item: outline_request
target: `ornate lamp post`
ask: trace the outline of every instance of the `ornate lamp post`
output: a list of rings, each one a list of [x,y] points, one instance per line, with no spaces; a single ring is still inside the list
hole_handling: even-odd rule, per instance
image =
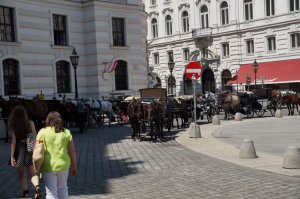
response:
[[[258,70],[258,66],[259,66],[257,62],[256,63],[256,58],[255,60],[252,66],[253,66],[253,69],[255,77],[255,90],[256,88],[256,75]]]
[[[74,71],[75,81],[75,99],[79,98],[78,97],[78,93],[77,80],[77,75],[76,70],[78,65],[79,59],[79,54],[78,56],[75,48],[74,46],[73,48],[72,55],[70,57],[71,63],[73,67]]]
[[[170,59],[169,64],[168,62],[168,66],[171,76],[170,75],[171,79],[171,94],[173,94],[173,83],[174,85],[173,78],[173,74],[172,74],[175,64],[173,61],[173,59]]]

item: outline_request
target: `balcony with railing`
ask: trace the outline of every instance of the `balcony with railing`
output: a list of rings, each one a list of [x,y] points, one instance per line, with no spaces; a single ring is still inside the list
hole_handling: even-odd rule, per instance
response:
[[[193,29],[192,32],[192,36],[194,39],[199,38],[203,38],[212,36],[212,28],[208,27],[207,28],[203,28]]]

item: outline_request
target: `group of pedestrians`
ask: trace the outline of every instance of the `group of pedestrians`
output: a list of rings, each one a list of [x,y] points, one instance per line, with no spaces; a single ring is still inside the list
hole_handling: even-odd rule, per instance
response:
[[[64,122],[61,116],[58,112],[53,111],[49,113],[46,119],[45,126],[36,135],[36,142],[43,142],[45,147],[43,164],[39,172],[42,174],[43,179],[45,186],[47,199],[63,199],[68,198],[68,190],[67,181],[70,168],[73,176],[75,176],[77,172],[76,159],[76,154],[71,132],[68,129],[64,128]],[[18,168],[19,179],[23,191],[21,197],[25,198],[30,196],[29,194],[26,176],[25,172],[28,172],[31,182],[35,189],[35,193],[34,198],[37,199],[41,198],[41,190],[38,176],[33,164],[32,157],[33,153],[28,151],[27,146],[27,136],[32,133],[36,134],[36,130],[33,122],[29,119],[25,108],[21,106],[16,106],[11,113],[8,119],[8,123],[7,127],[12,136],[11,145],[11,152],[9,164],[13,167]]]

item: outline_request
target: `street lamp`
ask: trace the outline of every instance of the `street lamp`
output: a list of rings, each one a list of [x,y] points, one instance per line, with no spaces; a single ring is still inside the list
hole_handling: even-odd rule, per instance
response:
[[[252,66],[253,66],[254,73],[255,77],[255,90],[256,88],[256,75],[258,70],[258,66],[259,66],[257,62],[256,63],[256,58],[255,60]]]
[[[171,79],[171,84],[170,82],[171,88],[171,94],[173,94],[173,83],[174,85],[173,79],[173,75],[172,74],[175,64],[173,61],[173,59],[170,59],[169,64],[168,62],[168,66],[171,76],[170,75]]]
[[[77,80],[77,75],[76,70],[78,65],[79,59],[79,54],[78,56],[75,48],[74,46],[73,48],[72,55],[70,55],[71,64],[72,64],[74,70],[75,82],[75,99],[79,98],[78,97],[78,93]]]

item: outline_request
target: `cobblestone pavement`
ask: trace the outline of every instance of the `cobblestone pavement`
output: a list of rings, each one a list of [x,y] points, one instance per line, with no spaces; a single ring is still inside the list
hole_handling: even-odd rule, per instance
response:
[[[145,198],[158,199],[165,199],[169,198],[176,199],[198,198],[225,199],[257,198],[260,199],[265,198],[272,199],[279,198],[281,199],[300,198],[300,177],[289,177],[253,169],[243,167],[206,156],[192,151],[179,144],[175,141],[176,132],[172,132],[166,135],[166,142],[160,143],[156,143],[148,141],[134,142],[130,139],[130,135],[131,129],[127,126],[121,126],[115,125],[110,128],[104,126],[97,129],[90,129],[83,134],[73,133],[78,159],[78,175],[75,177],[69,177],[69,192],[70,198],[84,198],[141,199]],[[0,148],[1,167],[0,174],[0,198],[16,198],[21,192],[20,184],[17,177],[17,170],[6,165],[9,155],[9,144],[0,141]],[[32,196],[34,187],[30,186]]]

